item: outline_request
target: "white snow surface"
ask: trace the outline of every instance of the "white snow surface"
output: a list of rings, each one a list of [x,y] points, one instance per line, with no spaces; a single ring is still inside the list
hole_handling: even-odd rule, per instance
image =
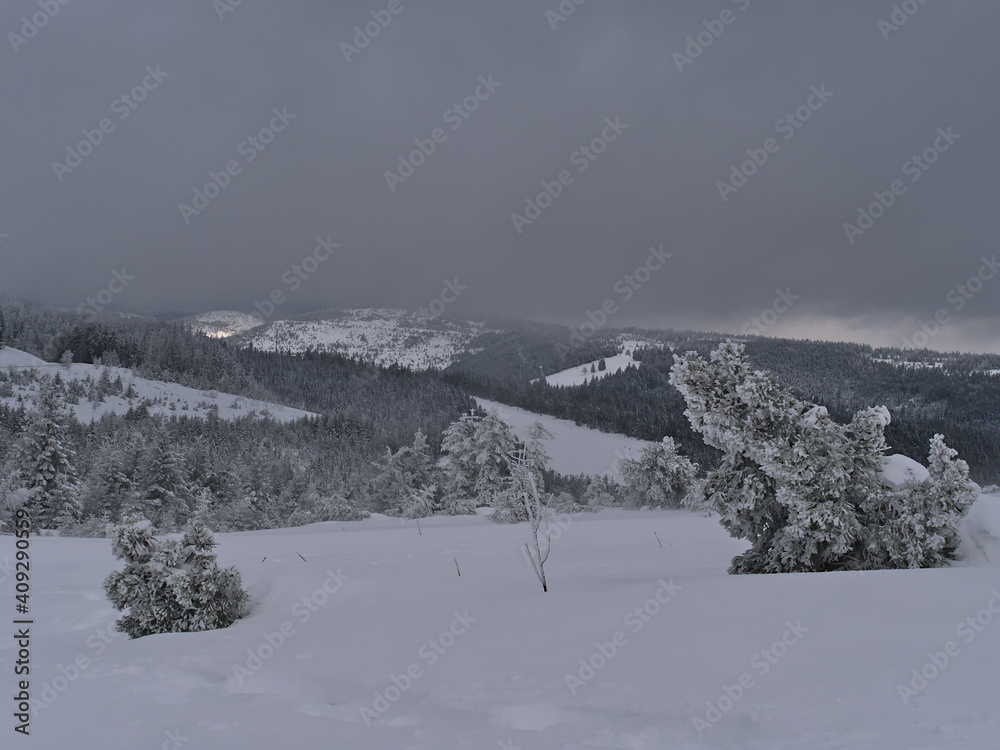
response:
[[[597,369],[600,359],[545,376],[545,380],[548,385],[568,387],[584,385],[595,380],[599,380],[622,371],[631,365],[641,367],[641,361],[633,359],[632,355],[637,348],[662,348],[665,344],[645,340],[631,339],[619,339],[621,352],[617,355],[605,359],[606,369],[602,371]],[[591,373],[591,365],[595,371]]]
[[[551,458],[550,467],[560,473],[569,475],[586,474],[590,475],[607,474],[622,479],[617,464],[620,459],[637,457],[648,442],[614,433],[608,433],[578,425],[571,421],[539,414],[485,399],[476,398],[477,403],[486,411],[497,411],[502,419],[513,428],[516,435],[523,440],[532,424],[539,422],[554,436],[546,445],[546,449]]]
[[[39,391],[41,376],[59,374],[63,381],[86,380],[98,381],[106,368],[111,380],[121,377],[125,390],[132,384],[137,395],[129,399],[108,395],[103,402],[93,403],[81,396],[78,404],[68,404],[69,409],[78,420],[85,423],[108,414],[125,414],[129,408],[137,407],[145,401],[150,415],[205,417],[217,407],[219,419],[232,419],[248,416],[269,417],[281,422],[287,422],[315,415],[310,412],[280,405],[216,391],[203,391],[174,383],[137,377],[130,369],[83,364],[62,365],[48,362],[20,350],[6,347],[0,351],[0,371],[34,372],[37,377],[27,385],[13,385],[13,396],[0,397],[0,402],[15,407],[22,403],[31,409]]]
[[[997,750],[1000,731],[996,665],[1000,662],[998,559],[934,570],[746,576],[726,575],[729,558],[745,549],[712,519],[681,511],[605,511],[564,520],[547,567],[551,589],[544,595],[520,551],[528,525],[495,526],[484,516],[423,519],[419,535],[414,522],[376,516],[361,522],[320,524],[296,529],[219,535],[220,563],[238,566],[255,599],[251,614],[226,630],[130,639],[109,629],[117,615],[103,595],[102,580],[115,566],[107,539],[31,538],[31,693],[36,705],[26,748],[167,748],[178,737],[184,750],[271,750],[288,747],[363,750],[585,750],[595,748],[633,750],[741,749],[746,750]],[[949,663],[904,703],[897,688],[944,650],[953,641]],[[13,542],[8,536],[3,605],[13,613]],[[983,496],[975,506],[981,519],[999,520],[1000,496]],[[719,720],[699,733],[693,719],[706,717],[709,702],[726,707]],[[17,645],[9,636],[1,642],[6,664],[13,664]],[[570,690],[566,675],[580,679],[581,659],[597,666]],[[385,708],[368,727],[361,711]]]
[[[930,476],[928,469],[917,461],[902,454],[894,454],[887,457],[882,472],[885,480],[893,490],[899,490],[906,482],[922,482],[928,480]]]
[[[598,380],[624,370],[631,365],[640,366],[640,361],[634,360],[631,355],[622,353],[605,359],[606,370],[596,370],[599,360],[555,373],[544,378],[549,386],[574,386],[583,385],[594,380]],[[595,372],[591,372],[591,366],[595,368]]]
[[[396,364],[413,370],[443,369],[452,364],[460,353],[466,350],[472,339],[485,330],[483,324],[472,322],[458,322],[395,309],[366,308],[330,312],[274,321],[239,338],[236,343],[249,345],[259,350],[301,353],[309,350],[338,353],[350,358],[385,366]]]

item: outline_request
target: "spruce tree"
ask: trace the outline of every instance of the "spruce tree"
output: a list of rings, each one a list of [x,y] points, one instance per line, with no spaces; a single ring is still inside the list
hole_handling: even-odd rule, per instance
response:
[[[135,509],[152,517],[158,526],[169,531],[179,529],[188,521],[192,508],[192,495],[188,483],[187,472],[184,459],[170,442],[167,432],[161,431],[147,453],[140,471],[141,508]]]
[[[494,506],[498,498],[504,491],[511,472],[511,460],[518,447],[518,442],[511,429],[499,416],[498,412],[491,412],[477,423],[473,439],[473,446],[477,468],[475,487],[476,501],[479,506]]]
[[[81,516],[79,497],[79,482],[74,464],[75,454],[66,444],[67,419],[59,390],[54,382],[46,378],[41,385],[37,405],[38,410],[27,427],[19,447],[18,471],[20,483],[29,493],[28,508],[34,529],[66,529],[78,522]]]
[[[619,466],[624,482],[632,495],[634,505],[673,508],[680,507],[694,487],[698,466],[680,454],[673,439],[667,435],[660,443],[651,443],[645,446],[637,459],[627,458],[620,460]]]
[[[441,455],[436,466],[441,476],[442,498],[442,512],[449,515],[475,514],[476,483],[478,472],[474,446],[477,418],[470,412],[453,423],[444,431],[442,438]]]

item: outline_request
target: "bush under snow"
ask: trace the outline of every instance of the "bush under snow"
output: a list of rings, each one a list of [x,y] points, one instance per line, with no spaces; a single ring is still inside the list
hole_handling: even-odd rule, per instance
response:
[[[216,560],[214,537],[208,528],[196,520],[186,529],[181,539],[157,540],[149,520],[134,516],[111,528],[112,550],[116,558],[126,561],[124,570],[112,572],[105,581],[105,590],[111,603],[120,611],[129,610],[117,623],[116,628],[134,638],[161,633],[194,632],[228,627],[243,615],[247,602],[247,593],[243,590],[239,572],[234,568],[220,569]]]

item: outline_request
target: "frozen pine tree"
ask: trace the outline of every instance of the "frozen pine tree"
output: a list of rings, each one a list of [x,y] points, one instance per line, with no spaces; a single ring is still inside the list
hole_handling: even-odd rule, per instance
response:
[[[248,600],[236,568],[219,569],[214,551],[215,541],[210,530],[199,522],[193,522],[179,539],[160,540],[155,537],[152,523],[140,517],[132,516],[110,530],[112,550],[116,558],[125,561],[125,569],[111,573],[104,584],[109,599],[115,608],[126,613],[117,623],[116,628],[134,638],[160,633],[194,632],[227,627],[244,614]]]
[[[687,400],[687,415],[694,429],[702,433],[707,443],[725,452],[720,466],[710,474],[704,489],[706,501],[732,535],[750,540],[750,551],[734,559],[731,573],[754,573],[823,570],[861,566],[859,545],[863,540],[860,506],[879,495],[880,485],[874,468],[881,457],[858,462],[857,449],[852,453],[845,429],[831,420],[823,408],[799,400],[779,387],[771,375],[752,369],[741,345],[731,342],[719,346],[707,363],[694,353],[676,357],[670,380]]]
[[[624,483],[633,499],[632,504],[639,506],[666,507],[673,508],[680,507],[694,487],[698,466],[680,454],[673,439],[667,435],[660,443],[651,443],[645,446],[638,458],[624,458],[618,464]]]
[[[387,448],[375,480],[376,491],[382,504],[390,514],[408,518],[418,518],[433,514],[434,500],[437,489],[432,476],[432,468],[427,441],[422,432],[418,430],[411,445],[404,446],[394,453]]]
[[[529,427],[524,445],[515,442],[505,459],[507,474],[500,490],[493,498],[493,513],[490,519],[496,523],[516,523],[530,519],[529,506],[533,497],[537,499],[544,487],[543,473],[550,459],[543,443],[553,437],[540,423],[536,422]]]
[[[511,470],[511,459],[518,447],[518,442],[511,429],[500,417],[496,411],[489,413],[477,423],[473,439],[473,446],[477,470],[474,488],[478,505],[493,507],[506,486]]]
[[[193,505],[193,500],[184,459],[174,447],[165,431],[161,431],[146,453],[139,470],[138,501],[130,510],[150,515],[158,526],[170,531],[180,528],[188,521]]]
[[[676,358],[670,379],[686,399],[688,419],[708,444],[725,451],[721,465],[708,476],[703,497],[732,535],[751,541],[751,550],[733,559],[732,573],[761,573],[939,565],[950,556],[957,541],[957,524],[975,494],[965,467],[938,437],[932,443],[932,475],[925,485],[907,487],[894,494],[881,477],[885,450],[884,430],[891,418],[883,406],[860,411],[848,426],[835,423],[823,408],[796,398],[767,373],[753,370],[741,344],[727,342],[713,352],[709,363],[693,352]]]
[[[478,472],[474,442],[478,419],[471,412],[452,423],[444,432],[442,438],[441,455],[437,463],[437,468],[441,478],[442,498],[442,512],[449,515],[475,514],[476,483]]]
[[[582,501],[590,510],[598,510],[617,505],[622,492],[621,486],[610,476],[606,474],[600,474],[592,477],[589,482]]]
[[[82,512],[79,500],[79,482],[74,464],[75,454],[66,444],[65,435],[67,424],[60,392],[55,381],[46,378],[42,383],[37,404],[38,410],[29,423],[19,444],[15,483],[27,490],[29,499],[27,505],[34,529],[70,529],[79,521]]]
[[[925,481],[907,483],[890,498],[887,515],[878,531],[887,558],[884,566],[909,568],[942,566],[952,559],[959,545],[959,526],[981,489],[969,479],[968,463],[957,458],[957,452],[947,446],[942,435],[938,434],[931,439],[928,468],[930,477]]]

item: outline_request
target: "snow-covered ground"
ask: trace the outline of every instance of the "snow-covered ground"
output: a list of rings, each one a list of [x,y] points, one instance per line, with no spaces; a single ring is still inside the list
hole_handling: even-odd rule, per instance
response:
[[[745,545],[728,537],[715,520],[680,511],[605,512],[574,517],[559,531],[548,567],[551,591],[544,595],[520,551],[527,525],[495,526],[484,517],[434,518],[415,523],[382,517],[287,530],[219,535],[221,563],[238,565],[256,603],[251,614],[228,630],[128,639],[109,628],[117,615],[105,600],[100,583],[115,566],[107,540],[32,538],[31,688],[36,707],[26,747],[216,750],[270,750],[283,747],[391,750],[530,750],[742,748],[748,750],[906,750],[937,748],[996,750],[1000,736],[997,669],[1000,658],[1000,592],[995,558],[945,569],[858,573],[728,576],[725,567]],[[980,498],[974,517],[997,523],[1000,497]],[[915,680],[913,669],[931,676],[903,699],[898,686]],[[13,613],[14,578],[7,571],[2,602]],[[2,641],[5,664],[14,663],[15,643]],[[13,555],[13,540],[7,536],[0,558]]]
[[[0,402],[12,406],[25,404],[32,409],[40,387],[39,378],[45,374],[58,375],[66,382],[90,380],[97,383],[106,369],[112,382],[119,376],[126,391],[131,383],[136,395],[130,398],[108,395],[103,402],[94,403],[81,396],[78,404],[67,405],[80,422],[89,422],[106,414],[124,414],[131,408],[146,403],[149,413],[154,415],[204,417],[217,408],[219,419],[232,419],[252,415],[272,418],[281,422],[294,421],[314,414],[302,410],[215,391],[202,391],[173,383],[136,377],[130,369],[82,364],[65,365],[49,363],[23,351],[6,347],[0,350],[0,372],[33,372],[37,377],[27,384],[12,384],[13,395],[0,398]]]
[[[644,341],[632,340],[621,340],[621,352],[617,355],[605,359],[606,370],[597,370],[600,359],[545,376],[545,380],[548,385],[566,387],[584,385],[588,383],[622,371],[633,365],[637,367],[641,366],[641,361],[633,359],[632,355],[637,348],[641,348],[655,346],[662,347],[662,344]]]
[[[385,366],[395,364],[415,370],[444,369],[455,361],[458,354],[466,350],[470,341],[485,329],[481,323],[455,322],[440,318],[436,319],[401,310],[372,308],[326,312],[272,322],[235,339],[236,343],[251,346],[260,350],[298,353],[310,350],[339,353],[350,358]]]
[[[579,425],[571,421],[538,414],[477,397],[476,402],[487,411],[497,411],[502,419],[511,426],[520,439],[525,439],[529,427],[538,421],[554,436],[545,446],[551,458],[550,467],[560,473],[569,475],[586,474],[590,475],[610,474],[620,479],[617,463],[623,457],[637,457],[648,442],[618,434],[606,433]]]
[[[547,384],[553,386],[574,386],[583,385],[594,380],[600,380],[607,376],[624,370],[631,365],[640,366],[640,362],[635,360],[628,354],[623,353],[605,359],[606,370],[597,370],[599,360],[555,373],[545,377]],[[594,371],[590,372],[593,366]]]

